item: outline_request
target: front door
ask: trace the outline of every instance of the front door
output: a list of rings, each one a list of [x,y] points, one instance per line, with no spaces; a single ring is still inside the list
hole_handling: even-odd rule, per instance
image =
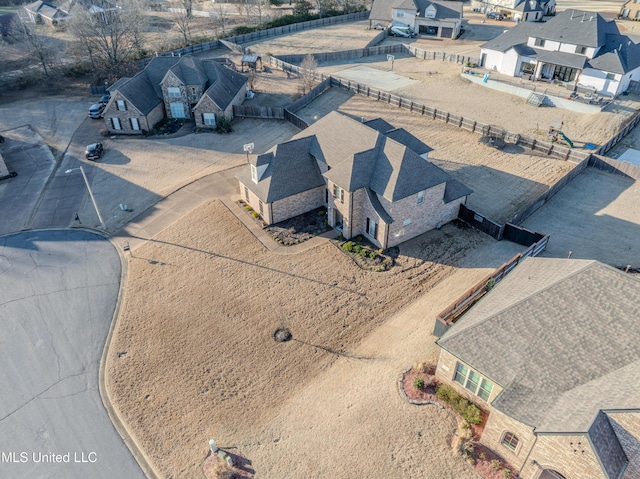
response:
[[[343,228],[343,216],[336,208],[335,211],[335,229],[341,232],[342,232]]]
[[[170,102],[171,114],[172,118],[178,118],[182,119],[185,118],[184,104],[180,102],[172,102],[171,104]]]

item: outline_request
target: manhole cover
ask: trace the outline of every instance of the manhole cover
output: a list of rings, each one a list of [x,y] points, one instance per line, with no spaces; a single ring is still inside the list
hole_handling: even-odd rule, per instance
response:
[[[286,342],[292,339],[292,335],[290,331],[286,328],[280,328],[276,329],[273,335],[275,341],[278,342]]]

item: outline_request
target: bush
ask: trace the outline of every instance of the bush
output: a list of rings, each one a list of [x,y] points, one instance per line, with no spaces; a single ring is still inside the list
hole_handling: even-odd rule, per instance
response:
[[[240,25],[233,28],[230,33],[231,36],[235,36],[247,34],[248,34],[256,31],[260,29],[257,27],[251,27],[244,25]]]
[[[492,469],[497,470],[501,469],[502,468],[502,464],[500,460],[494,459],[493,461],[492,459],[490,464]]]
[[[257,219],[260,216],[259,213],[258,213],[254,211],[251,214],[252,217]]]
[[[232,131],[231,124],[231,120],[228,118],[224,116],[220,116],[216,118],[217,131],[221,133],[229,133]]]
[[[512,473],[513,472],[509,469],[506,469],[506,468],[502,470],[502,473],[503,477],[507,479],[511,477]]]
[[[251,211],[253,210],[251,206],[249,205],[245,205],[244,208],[247,211]]]
[[[343,249],[343,251],[349,252],[353,252],[353,248],[358,245],[351,241],[347,241],[349,242],[344,243],[341,248]]]
[[[451,406],[457,414],[458,414],[466,421],[471,424],[480,424],[482,421],[481,410],[475,405],[462,396],[452,387],[448,385],[440,385],[436,392],[436,396]]]
[[[424,387],[425,384],[423,379],[419,377],[415,377],[417,378],[414,378],[413,385],[415,389],[420,390]]]

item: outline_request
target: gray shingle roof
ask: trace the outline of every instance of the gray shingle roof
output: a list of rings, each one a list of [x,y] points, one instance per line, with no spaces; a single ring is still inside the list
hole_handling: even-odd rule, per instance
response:
[[[457,20],[462,17],[463,2],[459,1],[452,1],[448,0],[446,1],[414,0],[420,17],[425,18],[425,10],[432,4],[436,10],[435,20]]]
[[[371,20],[378,20],[382,21],[391,22],[392,16],[392,6],[396,0],[374,0],[370,13],[369,18]]]
[[[403,128],[397,128],[383,133],[386,136],[405,146],[419,155],[422,155],[428,153],[433,150],[433,149]]]
[[[473,193],[473,190],[472,190],[462,183],[454,179],[450,179],[452,180],[447,181],[444,197],[444,203],[448,203],[455,200],[469,195]]]
[[[383,134],[396,128],[395,127],[382,118],[377,118],[369,120],[362,123],[374,129]]]
[[[536,23],[532,22],[521,22],[497,37],[482,45],[481,48],[505,52],[514,46],[527,43],[529,36],[540,26]]]
[[[252,181],[249,167],[238,173],[237,178],[250,188],[263,202],[269,203],[321,186],[325,185],[315,160],[308,152],[314,138],[306,137],[279,144],[274,148],[268,165],[260,180],[257,184]]]
[[[577,54],[558,51],[551,51],[534,48],[536,55],[533,57],[540,61],[573,68],[584,68],[587,61],[586,56]]]
[[[599,411],[588,432],[590,438],[596,453],[604,470],[609,478],[620,478],[625,466],[629,461],[606,414]]]
[[[620,34],[614,21],[607,21],[601,15],[596,13],[570,9],[559,13],[549,21],[541,24],[532,36],[543,39],[590,47],[597,47],[605,44],[605,35],[609,33]]]
[[[501,394],[493,401],[492,406],[519,421],[535,428],[537,432],[588,432],[598,411],[640,408],[640,381],[636,380],[640,363],[640,302],[640,280],[596,261],[529,258],[524,261],[460,319],[438,342],[440,346],[504,388]]]
[[[176,64],[172,66],[169,70],[186,85],[191,85],[204,87],[207,83],[208,79],[201,61],[200,59],[190,56],[182,56]]]
[[[260,180],[258,185],[244,182],[264,201],[273,198],[280,199],[319,185],[323,176],[347,191],[353,191],[364,188],[393,202],[440,184],[452,182],[450,196],[468,194],[472,192],[442,170],[405,146],[362,123],[336,112],[332,112],[294,137],[292,141],[277,146],[273,156],[262,155],[256,159],[256,163],[277,162],[280,155],[287,155],[286,159],[278,164],[292,171],[266,169],[270,174],[267,181]],[[390,220],[390,215],[385,213],[379,201],[373,205],[379,205],[379,215]],[[314,158],[314,168],[306,164],[308,158]],[[302,167],[297,165],[294,158],[300,158]],[[273,180],[280,174],[285,180]],[[247,171],[242,178],[247,178]]]
[[[628,36],[611,34],[606,36],[606,44],[600,49],[599,54],[588,62],[590,67],[607,72],[623,74],[640,67],[640,45],[636,43]]]
[[[214,61],[208,61],[203,63],[211,84],[204,94],[212,100],[221,110],[225,110],[229,105],[240,90],[245,88],[247,77],[230,69],[219,63]]]

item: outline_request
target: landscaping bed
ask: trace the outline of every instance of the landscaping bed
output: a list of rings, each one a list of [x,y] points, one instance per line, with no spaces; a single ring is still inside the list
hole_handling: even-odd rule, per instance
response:
[[[377,249],[375,245],[366,240],[362,235],[359,235],[349,241],[340,240],[336,241],[336,245],[339,246],[340,250],[352,259],[357,265],[363,269],[378,272],[386,271],[394,265],[394,259],[399,255],[399,249],[395,246],[385,251],[381,249]]]

